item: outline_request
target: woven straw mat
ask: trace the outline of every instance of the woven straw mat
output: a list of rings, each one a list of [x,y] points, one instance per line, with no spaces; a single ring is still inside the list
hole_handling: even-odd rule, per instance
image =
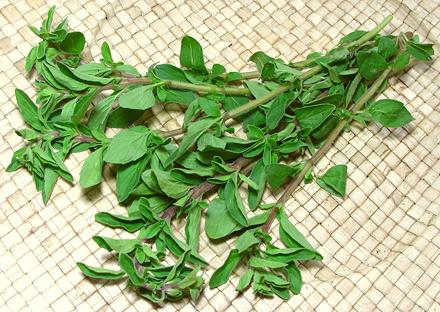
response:
[[[314,171],[319,175],[332,164],[348,164],[348,194],[344,200],[331,197],[314,183],[301,187],[289,200],[287,209],[291,220],[324,256],[323,263],[307,263],[301,266],[304,282],[302,293],[285,302],[278,298],[262,299],[248,291],[241,296],[236,293],[237,276],[217,290],[205,289],[197,305],[187,301],[165,304],[163,311],[356,311],[440,311],[440,145],[439,109],[440,63],[438,59],[430,64],[419,64],[398,78],[393,79],[384,96],[401,99],[417,119],[404,129],[387,130],[377,125],[344,133]],[[5,171],[14,150],[24,143],[13,131],[24,126],[15,103],[14,89],[19,87],[34,97],[35,92],[23,69],[25,55],[39,41],[28,28],[28,24],[39,25],[50,7],[42,0],[0,0],[0,7],[0,233],[0,311],[149,311],[157,309],[120,283],[95,283],[83,277],[75,262],[84,261],[92,265],[114,265],[107,252],[98,248],[91,238],[95,234],[114,236],[127,234],[107,229],[94,222],[94,214],[100,211],[124,213],[125,208],[118,206],[114,193],[114,181],[106,181],[100,189],[84,193],[77,185],[72,187],[62,181],[58,182],[51,200],[45,207],[25,169],[8,175]],[[48,1],[57,5],[56,22],[67,15],[70,28],[84,32],[88,43],[87,58],[99,60],[100,45],[105,40],[109,42],[115,57],[136,66],[143,73],[153,62],[177,63],[181,37],[186,33],[201,41],[207,61],[226,64],[229,70],[249,70],[247,60],[253,52],[261,50],[272,56],[297,61],[312,51],[321,51],[333,45],[340,37],[359,27],[371,29],[388,14],[394,14],[394,19],[384,32],[414,31],[434,43],[440,36],[440,1],[349,1],[227,0],[155,1],[82,0],[78,1]],[[213,244],[202,234],[201,254],[211,265],[205,275],[205,280],[224,261],[232,242]],[[180,111],[167,112],[155,107],[150,123],[153,128],[176,129],[182,120]],[[77,179],[87,152],[70,156],[67,165]],[[178,223],[176,232],[184,224]],[[266,201],[273,200],[268,194]]]

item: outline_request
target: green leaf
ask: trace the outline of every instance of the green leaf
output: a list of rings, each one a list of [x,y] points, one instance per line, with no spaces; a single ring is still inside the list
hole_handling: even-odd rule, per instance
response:
[[[205,231],[209,238],[214,239],[219,239],[227,236],[241,227],[230,215],[226,209],[224,200],[217,198],[210,202],[207,212],[205,223]],[[221,220],[221,222],[218,221]]]
[[[195,92],[182,90],[167,89],[165,92],[165,99],[162,101],[172,103],[177,103],[186,106],[190,105],[196,98]],[[162,89],[159,88],[157,89],[157,92]],[[158,93],[158,97],[159,99],[159,95]]]
[[[145,258],[152,259],[158,261],[159,261],[158,257],[157,256],[154,252],[149,246],[144,244],[141,248],[138,246],[136,251],[140,250],[139,251],[138,254],[142,251],[142,253]],[[145,259],[144,261],[141,262],[145,262]]]
[[[267,180],[272,189],[276,190],[283,184],[284,184],[287,178],[298,173],[302,170],[303,164],[298,164],[294,166],[287,165],[283,164],[269,164],[265,168]]]
[[[30,72],[33,68],[37,59],[37,48],[33,47],[30,51],[26,58],[25,67],[26,72]]]
[[[184,252],[190,250],[189,246],[187,244],[180,240],[175,237],[171,232],[171,230],[168,224],[163,229],[166,234],[165,237],[165,242],[166,246],[170,252],[176,256],[180,257]],[[206,266],[207,262],[194,251],[191,251],[190,262],[194,264],[202,266]]]
[[[428,61],[432,60],[432,57],[434,53],[433,46],[433,44],[422,44],[409,41],[407,41],[405,47],[407,52],[413,57],[418,60],[423,61]]]
[[[226,82],[231,82],[241,80],[243,79],[243,75],[242,77],[241,73],[237,72],[229,72],[228,74],[227,72],[226,78]]]
[[[262,111],[261,109],[257,110],[256,110],[245,115],[243,122],[243,129],[247,129],[249,125],[253,125],[257,127],[261,126],[265,124],[265,115]]]
[[[48,42],[46,41],[41,41],[38,46],[37,49],[36,57],[38,60],[42,60],[46,53],[48,45]]]
[[[151,131],[144,126],[135,126],[137,127],[126,129],[121,131],[112,138],[108,147],[104,155],[104,161],[108,163],[122,164],[126,164],[130,162],[138,159],[145,155],[148,151],[147,147],[149,146],[150,142]]]
[[[383,71],[387,69],[388,64],[383,56],[376,52],[366,52],[362,51],[357,53],[357,60],[359,69],[359,73],[363,76],[362,77],[368,80],[373,80],[377,78]]]
[[[349,107],[348,106],[352,101],[354,95],[360,84],[362,80],[362,76],[358,73],[355,77],[350,83],[348,88],[345,94],[345,107]]]
[[[405,52],[401,52],[403,53],[398,54],[394,61],[391,65],[394,69],[399,70],[403,69],[410,64],[410,57],[409,53]]]
[[[271,285],[271,289],[274,293],[276,295],[282,299],[286,301],[290,299],[290,294],[288,289],[286,288],[278,287]]]
[[[149,188],[155,191],[156,192],[161,192],[160,188],[157,182],[157,180],[152,170],[152,169],[147,168],[142,174],[141,177],[143,181],[146,185]]]
[[[182,156],[195,144],[199,137],[207,131],[215,124],[220,121],[220,118],[204,118],[189,125],[187,132],[183,138],[179,146],[169,157],[165,162],[164,167],[170,166],[174,161],[178,159]]]
[[[23,165],[22,161],[24,154],[25,156],[28,149],[27,147],[22,147],[14,152],[10,163],[6,169],[6,172],[13,172],[23,167]]]
[[[79,184],[84,188],[88,188],[96,185],[102,182],[103,154],[105,150],[105,147],[102,147],[91,153],[84,163],[81,170]]]
[[[290,92],[288,93],[284,93],[275,98],[272,102],[266,116],[266,123],[267,127],[271,130],[275,129],[284,116],[286,109],[292,102],[297,96],[297,93]]]
[[[200,111],[201,110],[199,105],[198,102],[198,98],[190,103],[185,111],[184,115],[183,126],[184,129],[187,129],[188,125],[190,124],[192,120]]]
[[[264,131],[259,128],[252,125],[249,125],[247,129],[247,136],[249,140],[259,140],[264,139]]]
[[[109,67],[103,64],[99,63],[84,63],[86,64],[82,64],[77,67],[73,69],[76,75],[77,74],[89,76],[102,77],[110,75],[112,71]]]
[[[219,138],[215,136],[210,133],[204,133],[197,142],[197,149],[200,151],[208,151],[214,149],[218,149],[223,150],[226,146],[226,142],[220,138]]]
[[[250,80],[246,80],[245,83],[248,88],[251,92],[254,97],[257,98],[261,97],[265,95],[270,92],[264,85],[259,83],[255,81]]]
[[[249,102],[249,100],[247,97],[243,96],[225,96],[224,102],[223,104],[225,111],[229,112],[230,111]]]
[[[91,88],[87,93],[79,98],[75,103],[73,109],[73,111],[68,114],[63,116],[66,121],[72,121],[76,126],[83,119],[92,101],[96,96],[99,92],[97,88]],[[63,112],[64,114],[64,109]]]
[[[320,126],[332,113],[335,109],[335,106],[331,104],[320,104],[318,105],[314,105],[302,107],[295,110],[295,114],[302,128],[308,128],[312,130]]]
[[[215,78],[220,76],[226,72],[226,70],[224,66],[220,64],[215,64],[212,66],[211,73],[211,78]]]
[[[285,280],[284,279],[284,278],[274,273],[270,272],[262,272],[263,277],[266,283],[276,287],[279,288],[288,288],[289,286],[289,282]]]
[[[151,224],[146,227],[142,228],[139,232],[138,239],[143,239],[141,240],[147,239],[151,239],[157,236],[162,230],[162,224],[161,222],[158,222]]]
[[[55,6],[51,6],[49,9],[47,16],[47,17],[43,22],[41,28],[42,31],[45,32],[49,33],[51,31],[51,27],[53,19],[53,17],[55,10],[56,7]]]
[[[186,82],[188,81],[183,71],[179,68],[175,66],[168,64],[159,64],[154,67],[154,72],[158,78],[162,79],[163,80],[172,80]]]
[[[189,246],[192,250],[197,252],[199,247],[200,232],[200,228],[201,214],[202,209],[200,205],[196,204],[197,205],[192,205],[189,209],[187,218],[187,222],[185,228],[186,241]]]
[[[114,228],[121,228],[131,233],[135,232],[142,228],[145,224],[143,220],[136,216],[129,216],[115,215],[105,212],[98,212],[95,216],[95,221],[109,227]]]
[[[83,274],[90,278],[99,279],[114,280],[118,280],[124,277],[126,272],[122,271],[117,271],[104,268],[89,266],[81,262],[76,262],[77,266],[79,267]]]
[[[273,269],[280,268],[287,266],[287,264],[285,263],[280,262],[266,259],[253,256],[255,257],[251,257],[249,261],[249,266],[253,267],[254,268],[265,269],[269,268]]]
[[[104,62],[108,64],[112,64],[114,63],[110,49],[108,43],[104,41],[101,47],[101,53],[103,57]]]
[[[62,151],[57,152],[49,145],[48,149],[48,153],[55,164],[55,169],[60,176],[65,180],[70,183],[73,183],[73,178],[68,169],[64,163],[64,155],[62,158]]]
[[[29,25],[28,26],[28,27],[35,35],[40,37],[40,33],[41,35],[39,28],[38,30],[35,26]]]
[[[288,278],[290,286],[290,290],[295,294],[299,294],[302,287],[302,280],[301,273],[298,267],[293,263],[288,266],[287,267],[286,269],[288,273]]]
[[[238,175],[241,181],[248,185],[248,187],[254,189],[254,190],[258,190],[258,185],[248,177],[245,175],[241,173],[238,173]]]
[[[254,275],[254,271],[252,269],[248,269],[241,277],[238,284],[236,288],[237,291],[242,292],[246,290],[250,285],[251,282]]]
[[[321,261],[322,257],[310,244],[305,238],[296,228],[289,220],[287,216],[283,210],[278,213],[277,218],[280,223],[280,227],[279,229],[280,233],[280,237],[282,241],[287,247],[294,248],[305,248],[316,252],[316,259]]]
[[[248,204],[251,211],[254,211],[258,206],[261,201],[264,192],[264,188],[266,181],[266,174],[264,162],[260,158],[257,162],[252,170],[251,174],[250,174],[249,178],[257,184],[258,188],[256,189],[248,189]]]
[[[110,84],[114,78],[110,77],[105,77],[97,76],[94,74],[90,74],[76,68],[72,68],[62,63],[58,63],[57,67],[47,64],[46,65],[51,72],[58,81],[65,86],[70,89],[74,89],[79,90],[84,89],[91,85],[97,85],[95,84],[103,85]]]
[[[25,122],[33,128],[37,130],[41,130],[44,128],[39,119],[38,118],[37,107],[31,99],[27,95],[25,92],[19,89],[16,89],[15,92],[17,102],[19,110]]]
[[[120,107],[124,108],[140,110],[145,110],[150,108],[154,106],[156,100],[153,93],[154,85],[149,85],[145,86],[137,86],[128,90],[128,91],[122,94],[119,98],[119,103]]]
[[[345,43],[349,43],[355,41],[359,39],[367,33],[367,31],[358,30],[350,33],[342,38],[341,38],[339,42],[345,44]]]
[[[43,203],[46,204],[49,200],[54,188],[56,182],[59,175],[57,171],[49,167],[46,167],[44,171],[44,181],[43,185],[42,194]]]
[[[171,281],[172,280],[177,276],[179,275],[184,266],[185,262],[187,262],[190,254],[190,250],[185,250],[179,257],[179,258],[175,264],[170,271],[165,280],[165,282]]]
[[[343,198],[346,193],[347,165],[336,165],[327,170],[323,176],[318,177],[316,181],[319,186],[331,194]]]
[[[216,270],[212,275],[209,282],[209,285],[211,289],[216,288],[226,283],[228,280],[233,271],[241,260],[241,256],[236,249],[232,249],[229,254],[223,265]]]
[[[110,113],[112,108],[112,106],[116,99],[116,95],[112,95],[110,96],[105,98],[100,101],[93,109],[88,120],[88,125],[90,129],[95,129],[104,130]]]
[[[387,99],[381,99],[368,106],[368,110],[375,121],[386,127],[391,128],[403,127],[415,119],[406,108],[403,103],[397,100]]]
[[[226,183],[224,191],[225,203],[226,208],[232,218],[242,226],[248,226],[248,220],[246,212],[241,198],[238,189],[237,178],[237,174],[232,174],[230,179]]]
[[[394,40],[389,37],[380,37],[378,44],[378,53],[384,57],[386,59],[387,59],[395,54],[397,50],[397,47]]]
[[[58,67],[47,62],[43,62],[43,67],[49,72],[45,76],[46,80],[53,79],[53,80],[49,81],[56,87],[60,89],[66,89],[79,92],[84,91],[90,88],[90,84],[81,81],[70,72],[62,63],[58,63]],[[49,78],[49,76],[50,75],[53,77]]]
[[[60,49],[64,51],[65,52],[73,54],[79,54],[83,51],[85,44],[85,39],[84,35],[80,32],[69,32],[64,39],[60,44]]]
[[[330,59],[330,62],[328,63],[333,63],[337,61],[340,61],[346,59],[349,54],[349,50],[344,47],[337,47],[332,49],[324,56]]]
[[[139,276],[137,271],[134,265],[134,261],[131,257],[124,253],[120,253],[118,261],[121,268],[128,276],[130,280],[133,285],[138,286],[142,286],[144,283],[143,279]]]
[[[142,116],[143,111],[139,110],[137,110],[127,109],[119,107],[113,111],[110,115],[107,122],[107,126],[111,128],[126,128],[130,126],[131,125]]]
[[[248,59],[251,61],[255,63],[257,68],[260,73],[262,72],[265,64],[273,61],[273,58],[264,53],[264,52],[259,51],[255,53]]]
[[[203,54],[203,50],[200,44],[193,38],[187,35],[182,38],[180,56],[180,61],[181,65],[186,67],[202,71],[203,72],[207,72],[204,63]]]
[[[103,236],[93,236],[93,239],[98,246],[107,250],[108,251],[114,251],[118,253],[125,253],[127,254],[133,251],[139,244],[139,240],[137,239],[115,239]]]
[[[289,141],[282,144],[278,147],[278,151],[285,154],[290,154],[295,152],[303,148],[308,146],[307,144],[301,141]]]
[[[114,69],[124,75],[136,77],[141,77],[140,73],[138,71],[134,66],[128,64],[124,64],[118,63],[117,64]]]
[[[168,196],[175,199],[178,199],[184,196],[189,190],[188,186],[176,180],[172,177],[170,172],[163,171],[158,169],[153,169],[154,174],[156,178],[158,185],[161,191]]]
[[[219,107],[218,103],[215,102],[211,100],[207,99],[203,97],[200,97],[198,100],[198,104],[203,111],[204,111],[207,116],[212,117],[220,117],[221,115],[220,107]]]
[[[241,235],[240,235],[236,241],[236,248],[240,254],[247,250],[253,246],[258,244],[261,242],[254,236],[254,231],[250,230],[247,231],[246,231]]]
[[[139,183],[143,170],[144,170],[149,158],[148,155],[137,160],[126,164],[119,167],[116,176],[116,194],[118,202],[122,202],[126,200]]]
[[[305,248],[288,248],[282,249],[276,248],[272,248],[265,251],[266,256],[268,259],[286,263],[289,263],[293,261],[312,260],[316,258],[316,252]]]
[[[255,274],[254,281],[252,285],[253,292],[262,296],[271,297],[273,297],[273,291],[267,286],[264,283],[261,279],[257,281],[255,280],[257,280],[256,275],[257,277],[259,273],[257,271]]]

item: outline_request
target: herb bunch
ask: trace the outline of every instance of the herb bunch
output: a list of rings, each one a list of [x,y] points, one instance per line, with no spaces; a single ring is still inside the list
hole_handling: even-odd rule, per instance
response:
[[[317,177],[312,168],[323,156],[343,130],[348,130],[352,120],[366,126],[372,121],[391,128],[404,126],[414,119],[402,102],[392,99],[374,100],[386,87],[388,77],[408,68],[415,61],[430,61],[433,54],[432,45],[420,43],[418,37],[409,33],[395,35],[379,35],[380,31],[392,20],[390,16],[370,31],[355,31],[343,37],[335,47],[325,53],[313,52],[303,61],[292,63],[257,52],[250,57],[258,70],[252,72],[230,72],[221,64],[206,67],[201,45],[192,37],[184,36],[181,43],[180,68],[170,64],[155,64],[143,75],[132,66],[113,59],[109,46],[105,41],[101,46],[102,58],[99,62],[85,62],[81,55],[86,43],[81,32],[68,32],[66,18],[57,27],[52,26],[54,11],[52,6],[40,29],[29,27],[42,40],[27,56],[25,70],[39,74],[35,84],[37,94],[36,103],[21,90],[15,90],[18,107],[28,127],[15,132],[28,142],[15,152],[7,172],[25,168],[32,174],[37,190],[41,191],[44,204],[48,201],[59,177],[73,184],[73,178],[64,163],[69,154],[86,151],[91,152],[82,167],[79,182],[83,188],[91,188],[101,184],[104,165],[112,165],[116,173],[116,195],[119,203],[128,206],[126,216],[102,212],[96,213],[95,220],[106,227],[122,229],[134,235],[129,240],[94,235],[95,244],[116,255],[120,270],[90,266],[78,261],[78,267],[89,278],[113,280],[127,279],[128,283],[140,296],[159,304],[189,296],[196,301],[205,284],[200,271],[209,264],[198,253],[201,218],[205,218],[205,232],[212,241],[236,237],[235,243],[223,265],[214,272],[209,281],[211,289],[224,285],[239,266],[246,268],[236,288],[241,293],[250,287],[258,295],[271,297],[275,295],[286,300],[300,292],[302,281],[298,261],[322,261],[322,256],[290,222],[285,211],[285,202],[302,182],[310,183],[314,180],[330,194],[343,198],[346,192],[347,167],[338,164]],[[144,123],[151,114],[150,107],[177,102],[184,110],[182,129],[162,133],[151,129]],[[185,241],[178,239],[171,223],[176,219],[185,219]],[[276,203],[262,203],[262,196],[267,187],[281,196]],[[276,219],[279,224],[279,236],[284,246],[272,243],[271,226]],[[107,128],[121,128],[113,138],[106,136]],[[239,188],[246,189],[247,198],[243,201]],[[239,127],[244,130],[245,136],[237,134]],[[207,197],[214,194],[214,199],[208,202]]]

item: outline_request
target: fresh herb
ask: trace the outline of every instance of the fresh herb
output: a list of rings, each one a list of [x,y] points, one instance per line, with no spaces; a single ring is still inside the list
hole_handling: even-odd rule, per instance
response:
[[[8,173],[24,167],[32,174],[37,190],[41,191],[44,203],[48,203],[58,177],[72,183],[73,179],[63,161],[72,153],[91,151],[80,172],[79,183],[85,189],[101,184],[104,167],[111,164],[116,172],[116,195],[119,202],[127,206],[127,215],[98,212],[94,219],[104,226],[121,229],[133,235],[126,240],[94,235],[95,244],[116,256],[120,269],[115,270],[90,266],[78,261],[78,268],[89,278],[113,280],[125,279],[139,295],[157,304],[189,297],[196,301],[206,283],[199,272],[208,265],[199,253],[199,237],[203,218],[207,237],[216,241],[233,236],[238,238],[225,261],[212,275],[208,284],[212,289],[224,285],[239,267],[246,268],[236,288],[241,293],[251,288],[257,295],[287,299],[301,290],[302,280],[298,264],[302,261],[322,261],[322,256],[298,230],[288,217],[285,207],[286,201],[302,182],[310,183],[316,178],[312,168],[325,154],[342,131],[354,120],[364,125],[372,121],[389,128],[405,126],[414,118],[400,101],[389,99],[374,100],[386,85],[388,76],[408,67],[414,61],[430,61],[433,54],[432,45],[420,43],[418,37],[406,34],[381,36],[379,32],[391,21],[390,16],[371,31],[356,31],[342,38],[338,44],[326,53],[314,52],[301,62],[289,63],[257,51],[250,58],[257,70],[253,72],[228,72],[222,64],[206,65],[201,44],[186,34],[181,41],[180,68],[170,64],[155,64],[142,76],[133,66],[114,59],[107,42],[101,46],[101,61],[87,63],[82,57],[85,42],[83,33],[67,31],[67,19],[52,27],[54,8],[51,8],[40,29],[31,26],[31,31],[41,38],[41,42],[29,52],[25,64],[26,71],[36,71],[39,77],[35,83],[37,94],[35,102],[21,90],[16,89],[16,102],[28,127],[15,132],[29,143],[14,152]],[[185,110],[182,128],[167,132],[152,131],[144,122],[154,113],[149,108],[169,102],[177,103]],[[347,166],[337,165],[316,176],[317,185],[341,199],[346,196]],[[177,219],[186,220],[185,240],[178,239],[172,224]],[[267,186],[281,195],[276,203],[263,203],[263,195]],[[276,219],[279,223],[279,236],[284,247],[272,243],[271,226]],[[246,136],[237,135],[232,120],[243,126]],[[123,128],[113,137],[106,137],[106,128]],[[215,197],[208,203],[207,194]],[[244,200],[241,190],[248,191]]]

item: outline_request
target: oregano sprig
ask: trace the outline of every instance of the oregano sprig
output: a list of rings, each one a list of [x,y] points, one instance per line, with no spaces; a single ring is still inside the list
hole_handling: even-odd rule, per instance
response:
[[[432,44],[423,44],[414,34],[379,35],[392,19],[391,15],[370,31],[357,30],[345,36],[330,51],[310,53],[305,60],[293,63],[273,58],[261,51],[254,53],[249,60],[255,64],[256,71],[242,73],[228,70],[221,64],[206,65],[201,44],[187,34],[181,39],[180,67],[172,64],[154,64],[142,75],[135,67],[113,58],[110,46],[105,41],[101,47],[101,59],[97,62],[86,62],[81,55],[86,43],[81,32],[69,32],[66,18],[53,27],[54,6],[40,28],[29,27],[42,41],[27,56],[24,70],[37,72],[35,102],[23,90],[16,89],[16,101],[27,127],[15,131],[28,142],[14,153],[8,172],[24,168],[32,174],[37,190],[41,191],[44,204],[48,203],[59,177],[73,184],[73,178],[64,163],[71,153],[90,151],[80,173],[79,182],[82,188],[93,188],[103,182],[103,167],[111,165],[116,175],[116,196],[119,203],[127,207],[127,213],[122,215],[105,212],[96,213],[95,220],[103,226],[125,230],[132,236],[126,239],[98,236],[92,237],[96,244],[114,255],[120,268],[114,269],[91,266],[78,259],[78,267],[88,278],[126,281],[139,295],[157,304],[189,297],[196,301],[206,284],[199,273],[209,265],[199,253],[199,239],[203,229],[210,239],[217,241],[232,237],[236,239],[223,264],[215,270],[208,283],[211,289],[225,284],[240,265],[245,268],[237,286],[239,293],[251,288],[253,292],[264,297],[277,296],[285,300],[300,292],[302,281],[299,265],[302,261],[321,261],[323,257],[298,230],[288,217],[286,202],[301,183],[315,182],[331,194],[342,198],[346,196],[347,167],[341,163],[314,177],[313,167],[326,153],[343,130],[348,130],[351,120],[366,126],[372,121],[391,128],[404,126],[414,119],[400,100],[375,98],[387,87],[387,78],[409,67],[416,61],[430,61],[433,54]],[[183,110],[183,127],[170,131],[151,130],[147,120],[154,114],[151,107],[178,104]],[[279,224],[279,237],[283,246],[273,243],[270,228],[275,219]],[[276,203],[263,203],[266,188],[281,195]],[[183,240],[177,235],[173,222],[177,219],[185,220]],[[119,129],[116,135],[109,137],[107,131],[110,127]],[[206,228],[201,228],[202,218]]]

